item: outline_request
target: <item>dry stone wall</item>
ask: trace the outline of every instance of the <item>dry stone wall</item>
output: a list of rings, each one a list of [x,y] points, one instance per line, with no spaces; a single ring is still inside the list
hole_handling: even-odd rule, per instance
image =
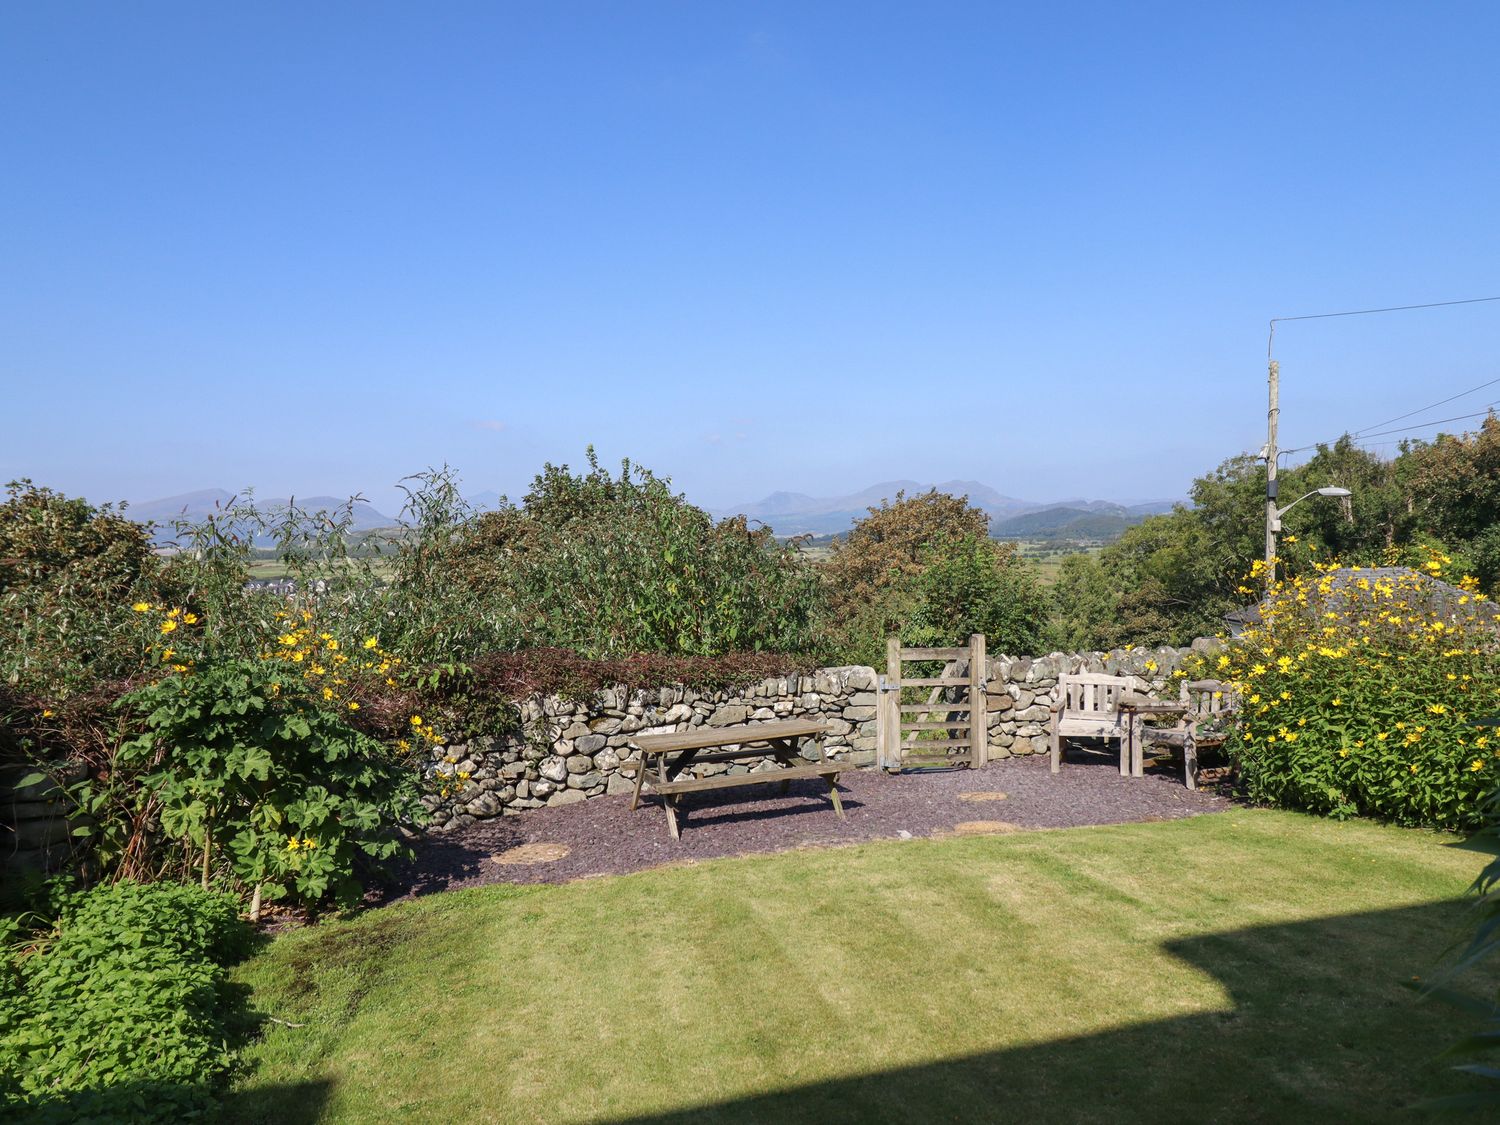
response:
[[[63,870],[71,853],[73,823],[68,820],[69,802],[51,777],[23,786],[18,784],[36,772],[33,767],[18,765],[0,766],[0,868],[13,872],[41,872],[51,874]],[[81,766],[64,769],[61,780],[66,783],[83,777]]]
[[[482,738],[433,748],[427,774],[436,785],[450,788],[448,796],[428,796],[433,831],[448,831],[487,818],[631,791],[634,781],[619,765],[634,758],[632,736],[802,717],[827,723],[831,732],[824,742],[825,755],[857,767],[873,764],[878,674],[871,667],[853,666],[822,669],[811,675],[771,678],[748,687],[702,692],[676,685],[655,689],[607,689],[586,703],[546,695],[522,703],[523,734]],[[1061,673],[1088,671],[1137,677],[1139,689],[1175,696],[1175,672],[1190,651],[1207,652],[1213,642],[1196,642],[1193,649],[1122,649],[1109,652],[1055,653],[1039,657],[992,656],[988,670],[989,744],[993,758],[1047,752],[1047,722]],[[695,765],[690,774],[701,777],[747,772],[763,763],[754,761]]]

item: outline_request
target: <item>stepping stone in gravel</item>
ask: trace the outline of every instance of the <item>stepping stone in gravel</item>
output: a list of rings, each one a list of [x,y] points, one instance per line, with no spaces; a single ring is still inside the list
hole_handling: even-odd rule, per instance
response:
[[[953,830],[954,834],[962,836],[971,835],[983,835],[1006,834],[1020,831],[1020,827],[1014,823],[992,820],[965,821],[954,825]]]
[[[1008,799],[1008,795],[1000,791],[969,791],[958,794],[958,799],[971,802],[996,801],[1002,801]]]
[[[490,856],[492,862],[501,865],[532,865],[557,861],[567,856],[571,849],[565,845],[553,843],[534,843],[522,845]]]

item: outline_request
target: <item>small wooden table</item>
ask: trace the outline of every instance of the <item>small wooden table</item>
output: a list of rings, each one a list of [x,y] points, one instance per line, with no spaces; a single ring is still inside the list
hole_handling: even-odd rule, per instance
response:
[[[1143,720],[1149,716],[1183,716],[1187,710],[1187,705],[1179,701],[1165,701],[1145,696],[1132,694],[1124,697],[1120,703],[1120,709],[1128,714],[1128,736],[1130,776],[1144,777],[1144,761]]]
[[[791,780],[814,777],[826,779],[834,812],[842,819],[844,815],[836,784],[842,765],[823,761],[821,737],[829,732],[827,725],[809,720],[787,720],[641,736],[632,740],[641,752],[641,760],[621,764],[634,765],[636,777],[631,809],[639,807],[643,784],[652,767],[648,759],[655,758],[655,776],[651,778],[651,790],[662,797],[671,837],[680,838],[676,804],[681,793],[780,782],[784,794]],[[784,768],[736,775],[679,779],[679,775],[693,764],[741,760],[771,756]],[[798,743],[807,738],[814,738],[818,761],[803,765],[796,764]],[[748,745],[762,745],[770,748],[744,749]]]

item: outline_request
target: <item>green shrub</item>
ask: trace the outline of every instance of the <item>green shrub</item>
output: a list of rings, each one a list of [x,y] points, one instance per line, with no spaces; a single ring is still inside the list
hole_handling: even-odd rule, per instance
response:
[[[395,829],[420,815],[418,774],[385,746],[314,700],[302,666],[309,661],[276,658],[208,660],[139,688],[122,699],[121,706],[141,718],[145,732],[122,747],[116,763],[130,776],[112,778],[109,784],[127,786],[135,815],[153,814],[161,825],[157,844],[178,874],[197,871],[206,887],[220,860],[239,884],[273,898],[288,896],[309,904],[331,897],[342,904],[354,901],[360,892],[357,863],[385,861],[405,850]],[[99,782],[82,794],[85,810],[97,815]]]
[[[0,504],[0,681],[56,699],[87,689],[100,680],[127,676],[140,666],[140,653],[128,607],[133,591],[150,584],[159,570],[146,530],[109,506],[98,508],[23,480],[8,485],[6,502]]]
[[[962,645],[973,632],[986,633],[992,653],[1036,651],[1049,604],[1034,569],[1016,554],[1014,545],[993,542],[987,537],[988,517],[964,498],[931,491],[909,498],[898,492],[894,502],[883,502],[858,521],[823,569],[827,647],[840,661],[883,665],[886,638],[898,634],[906,644],[929,646]]]
[[[1262,607],[1263,623],[1239,638],[1211,671],[1235,682],[1242,694],[1242,720],[1230,745],[1249,795],[1255,800],[1335,816],[1370,815],[1401,823],[1460,830],[1480,825],[1482,796],[1500,780],[1500,747],[1493,734],[1474,729],[1473,719],[1494,710],[1500,697],[1500,662],[1491,608],[1470,591],[1447,597],[1421,574],[1402,577],[1334,576],[1326,566],[1319,575],[1279,583]],[[1435,556],[1426,568],[1431,577],[1440,574],[1445,561]]]
[[[986,538],[968,538],[935,555],[915,583],[920,598],[907,627],[902,630],[903,640],[913,645],[948,646],[965,644],[972,633],[985,633],[989,652],[997,653],[1031,653],[1039,650],[1049,604],[1032,568],[1016,555],[1013,544],[1000,544]]]
[[[434,588],[433,580],[413,585],[408,565],[400,565],[392,583],[396,623],[443,616],[419,636],[409,626],[402,646],[424,660],[468,659],[485,650],[476,639],[503,650],[556,646],[596,659],[644,652],[705,657],[737,651],[804,652],[811,644],[817,621],[817,580],[795,549],[777,546],[769,528],[750,529],[742,517],[718,522],[671,490],[670,482],[625,461],[618,479],[600,467],[590,448],[588,472],[575,475],[567,466],[546,465],[520,506],[507,503],[467,524],[450,570],[462,582],[463,596],[444,606],[406,609],[410,590]],[[453,611],[473,604],[472,621]],[[468,629],[472,636],[454,636],[457,629]]]
[[[183,886],[122,883],[59,896],[55,927],[6,959],[0,986],[0,1109],[37,1121],[173,1121],[211,1118],[216,1088],[231,1063],[233,999],[226,986],[225,967],[247,952],[248,933],[230,897]],[[13,919],[8,928],[12,945],[23,931]]]

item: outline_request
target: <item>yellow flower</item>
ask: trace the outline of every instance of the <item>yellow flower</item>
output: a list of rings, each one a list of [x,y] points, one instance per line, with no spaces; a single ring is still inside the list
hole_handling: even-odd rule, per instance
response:
[[[334,694],[332,688],[328,687],[325,687],[322,694],[325,701],[332,699]]]
[[[166,634],[176,630],[178,627],[177,621],[170,619],[162,621],[160,628],[161,633]]]
[[[421,727],[423,723],[421,716],[413,716],[410,721],[410,724],[414,727]]]
[[[363,646],[366,650],[377,648],[377,639],[373,637],[364,639]]]
[[[339,647],[338,641],[331,639],[327,641],[327,648],[331,651],[336,651]]]
[[[54,716],[54,711],[50,709],[45,709],[42,713],[42,718],[49,718]]]
[[[310,838],[304,838],[301,845],[306,849],[313,849],[317,846],[317,842]]]
[[[348,709],[352,711],[358,711],[360,708],[359,702],[351,701],[348,704]]]
[[[184,623],[189,625],[196,624],[198,620],[197,615],[192,613],[185,613],[182,619]]]
[[[151,608],[149,604],[145,602],[136,602],[131,606],[132,610],[138,613],[148,612]]]
[[[1484,762],[1479,759],[1475,759],[1469,767],[1472,772],[1480,772],[1484,767]]]
[[[1427,709],[1429,713],[1436,715],[1442,715],[1446,713],[1448,709],[1442,703],[1438,703],[1429,706]]]
[[[298,850],[300,845],[298,839],[294,835],[289,838],[287,846],[287,850],[292,851]]]

